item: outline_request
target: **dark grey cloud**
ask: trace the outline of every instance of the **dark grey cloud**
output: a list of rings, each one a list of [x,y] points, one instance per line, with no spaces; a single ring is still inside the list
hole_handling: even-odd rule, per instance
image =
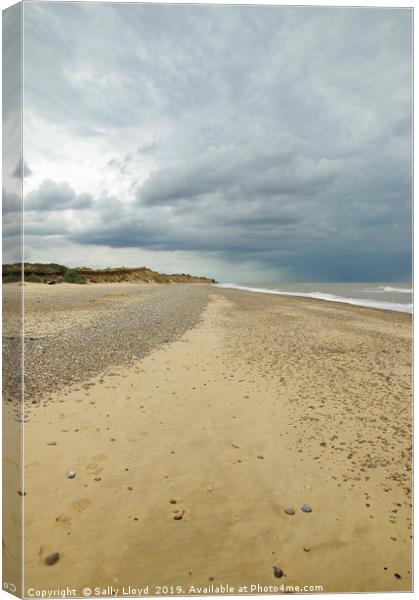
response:
[[[56,223],[51,216],[43,233],[41,213],[73,208],[61,232],[62,243],[78,244],[89,252],[88,245],[102,245],[106,264],[114,249],[134,248],[161,253],[183,251],[202,258],[206,266],[221,258],[224,264],[253,263],[256,273],[281,273],[292,279],[396,279],[408,277],[411,269],[411,10],[394,9],[60,3],[33,3],[25,5],[25,97],[29,125],[49,121],[52,141],[33,139],[26,156],[36,176],[44,178],[26,195],[27,225],[44,237],[50,235]],[[59,164],[65,183],[58,183],[53,167]],[[223,280],[223,271],[211,273]]]

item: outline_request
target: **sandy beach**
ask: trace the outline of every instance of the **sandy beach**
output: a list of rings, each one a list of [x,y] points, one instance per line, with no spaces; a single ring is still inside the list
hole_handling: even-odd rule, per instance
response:
[[[138,284],[56,285],[25,284],[28,387],[25,415],[24,483],[25,547],[25,591],[38,590],[100,588],[114,595],[135,595],[148,586],[148,594],[223,591],[234,593],[296,591],[304,586],[321,586],[322,592],[403,591],[412,590],[411,471],[411,315],[300,298],[269,296],[196,284],[144,285]],[[11,302],[16,284],[4,286],[5,299]],[[18,419],[15,400],[10,398],[8,411]],[[59,561],[46,565],[46,557],[59,552]],[[6,538],[6,553],[12,551]]]

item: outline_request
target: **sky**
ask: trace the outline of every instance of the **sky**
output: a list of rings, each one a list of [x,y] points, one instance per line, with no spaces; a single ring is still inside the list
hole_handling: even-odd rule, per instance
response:
[[[411,275],[411,133],[412,105],[411,10],[399,9],[247,6],[44,3],[33,1],[24,6],[24,149],[25,261],[56,262],[73,266],[146,266],[164,272],[185,272],[206,275],[224,282],[335,281],[406,281]],[[13,257],[13,219],[17,205],[5,191],[6,220],[6,256]],[[11,179],[19,173],[19,163],[9,173]]]

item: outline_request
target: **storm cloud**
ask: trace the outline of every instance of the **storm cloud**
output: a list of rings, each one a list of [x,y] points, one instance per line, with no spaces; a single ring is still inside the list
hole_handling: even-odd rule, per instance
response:
[[[155,269],[202,272],[222,280],[250,281],[297,280],[403,280],[411,275],[411,10],[400,9],[240,6],[30,3],[25,6],[25,160],[32,175],[25,182],[27,260],[61,260],[70,264],[85,263],[94,255],[95,266],[146,264]]]

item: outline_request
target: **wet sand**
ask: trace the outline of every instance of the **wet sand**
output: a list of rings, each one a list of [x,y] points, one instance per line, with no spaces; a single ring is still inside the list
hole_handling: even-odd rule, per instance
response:
[[[254,584],[275,592],[271,586],[322,586],[323,591],[411,591],[411,317],[407,315],[303,299],[256,295],[204,286],[208,299],[200,319],[167,343],[158,345],[141,359],[128,364],[111,365],[93,377],[43,396],[29,411],[25,428],[25,587],[39,589],[102,587],[117,595],[148,586],[150,595],[158,592],[157,586],[180,586],[184,594],[228,584],[231,592],[251,591]],[[45,563],[46,556],[59,551],[60,558],[52,567]],[[273,567],[283,570],[282,578],[275,577]],[[302,504],[310,505],[312,512],[301,512]],[[71,480],[65,475],[72,469],[76,475]]]

